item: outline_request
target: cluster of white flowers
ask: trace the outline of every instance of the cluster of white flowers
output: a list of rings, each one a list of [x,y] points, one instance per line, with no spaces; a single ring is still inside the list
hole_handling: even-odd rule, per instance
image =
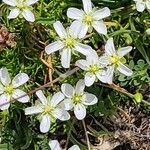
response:
[[[75,65],[82,69],[85,73],[84,80],[80,79],[77,83],[75,87],[67,83],[61,84],[61,92],[56,93],[51,97],[45,97],[42,91],[37,91],[36,94],[39,99],[34,106],[29,107],[25,109],[25,115],[31,115],[36,114],[40,122],[40,131],[44,133],[48,132],[53,121],[54,123],[56,119],[63,121],[69,120],[70,118],[69,110],[73,111],[77,119],[80,120],[84,119],[86,115],[86,110],[87,106],[96,104],[98,100],[96,96],[90,93],[84,92],[85,86],[90,86],[99,80],[104,83],[111,84],[113,83],[113,79],[114,71],[117,70],[127,76],[131,76],[133,72],[126,66],[124,64],[126,61],[124,56],[132,50],[131,46],[120,48],[116,51],[114,45],[113,38],[109,38],[106,43],[105,48],[105,52],[102,56],[98,56],[97,52],[93,50],[91,46],[84,44],[82,42],[88,33],[92,32],[93,28],[100,34],[107,35],[107,28],[105,24],[102,19],[110,16],[110,9],[106,7],[102,9],[93,8],[91,0],[82,0],[84,10],[80,10],[76,8],[69,8],[67,12],[68,17],[74,20],[70,26],[66,30],[63,26],[61,22],[57,21],[53,24],[55,30],[59,36],[58,40],[50,44],[45,47],[45,51],[47,54],[51,54],[59,50],[61,57],[61,63],[64,68],[70,68],[71,57],[72,53],[78,52],[84,55],[86,59],[81,59],[76,61]],[[23,73],[17,74],[11,82],[8,72],[6,68],[0,68],[0,109],[3,110],[8,109],[10,104],[10,100],[16,99],[20,102],[24,103],[29,101],[29,98],[26,93],[17,88],[21,85],[27,82],[29,78],[27,74]],[[4,0],[2,1],[13,7],[12,8],[8,18],[15,18],[18,16],[22,15],[26,20],[31,22],[35,21],[35,17],[31,11],[31,5],[37,2],[39,0]],[[150,8],[150,0],[133,0],[136,1],[137,10],[142,12],[146,8]],[[50,149],[55,150],[62,150],[57,140],[53,140],[49,142]],[[72,147],[68,150],[79,150],[79,146],[75,145]]]

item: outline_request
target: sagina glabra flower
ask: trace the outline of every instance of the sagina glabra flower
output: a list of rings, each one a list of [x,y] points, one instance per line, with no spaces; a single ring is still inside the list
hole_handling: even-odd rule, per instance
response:
[[[102,9],[97,10],[96,8],[92,8],[92,4],[91,0],[82,0],[84,9],[84,11],[76,8],[69,8],[67,11],[67,16],[70,18],[75,20],[74,23],[75,24],[77,25],[75,26],[81,26],[81,31],[80,35],[85,36],[88,31],[89,28],[94,28],[99,34],[103,34],[106,35],[107,33],[107,28],[102,19],[106,18],[106,17],[110,16],[110,9],[107,7],[106,7]]]
[[[70,66],[71,57],[71,53],[74,51],[81,53],[86,56],[90,54],[91,48],[90,46],[82,44],[79,39],[81,39],[77,36],[79,35],[80,27],[76,26],[75,24],[71,24],[71,25],[66,31],[62,24],[58,21],[54,23],[54,28],[59,36],[60,37],[58,41],[52,43],[45,47],[45,50],[47,54],[50,54],[59,50],[61,50],[61,63],[64,68],[69,68]]]
[[[136,3],[136,7],[137,11],[142,12],[146,9],[150,10],[150,0],[134,0]]]
[[[85,85],[84,80],[82,80],[82,79],[78,81],[75,88],[71,85],[67,83],[62,84],[61,89],[63,93],[66,97],[64,101],[63,102],[64,106],[66,110],[72,110],[73,108],[74,112],[74,113],[77,119],[80,120],[84,119],[86,115],[86,108],[87,106],[96,104],[98,100],[96,96],[90,93],[84,92]]]
[[[29,107],[25,109],[25,114],[27,115],[38,114],[40,121],[40,131],[43,133],[45,133],[49,131],[51,123],[55,121],[55,119],[58,119],[62,121],[65,121],[70,119],[70,116],[68,112],[60,107],[59,104],[64,98],[64,95],[60,92],[57,93],[52,96],[52,98],[48,97],[46,98],[41,90],[40,90],[36,92],[37,97],[38,95],[39,101],[36,106]]]
[[[24,73],[20,73],[15,76],[12,81],[11,81],[7,68],[1,68],[0,71],[0,109],[3,110],[8,109],[10,105],[10,100],[16,99],[16,100],[20,102],[25,103],[29,101],[29,95],[28,97],[24,91],[23,91],[19,89],[18,88],[22,85],[26,83],[29,79],[28,75]],[[23,96],[25,95],[27,96]]]
[[[32,5],[38,1],[39,0],[3,0],[3,2],[12,7],[10,13],[8,17],[9,19],[13,19],[19,16],[20,15],[22,15],[26,20],[30,22],[34,22],[35,20],[34,14],[32,13],[31,9],[32,9],[31,5]]]

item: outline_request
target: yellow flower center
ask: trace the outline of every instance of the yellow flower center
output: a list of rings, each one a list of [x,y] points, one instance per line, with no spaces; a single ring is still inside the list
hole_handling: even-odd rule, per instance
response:
[[[98,71],[99,71],[99,69],[98,65],[95,64],[95,65],[90,66],[90,67],[89,71],[94,74]]]
[[[92,25],[93,19],[90,15],[85,15],[83,18],[83,22],[88,25]]]
[[[76,42],[76,40],[74,38],[70,37],[69,37],[64,40],[65,46],[65,47],[69,48],[73,48],[75,46]]]
[[[51,114],[51,113],[53,110],[54,109],[50,106],[45,106],[44,111],[45,114]]]
[[[81,97],[83,96],[75,94],[73,97],[73,103],[76,104],[80,103],[81,101]]]
[[[26,2],[24,0],[20,0],[17,5],[18,8],[21,9],[21,10],[26,8],[27,6]]]
[[[11,85],[7,85],[5,88],[5,92],[8,94],[12,94],[14,90],[13,86]]]
[[[114,55],[110,58],[110,60],[112,64],[116,64],[116,66],[119,62],[120,61],[120,57],[116,54]]]

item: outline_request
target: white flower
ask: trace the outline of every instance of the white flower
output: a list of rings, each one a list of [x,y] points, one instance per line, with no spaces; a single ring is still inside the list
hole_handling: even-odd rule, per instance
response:
[[[51,140],[50,142],[49,140],[49,145],[51,149],[52,150],[62,150],[62,148],[60,146],[59,142],[56,140]],[[78,145],[74,145],[67,150],[80,150],[80,149]]]
[[[34,22],[35,20],[34,14],[32,13],[30,9],[32,9],[31,5],[37,2],[39,0],[3,0],[3,2],[11,6],[12,6],[12,8],[8,17],[9,19],[13,19],[19,16],[20,15],[22,15],[26,20],[30,22]]]
[[[84,76],[84,81],[86,86],[91,86],[98,78],[101,82],[106,83],[107,83],[111,84],[112,82],[108,80],[109,76],[107,76],[108,70],[105,66],[105,69],[103,65],[102,65],[100,60],[96,52],[93,49],[93,53],[91,53],[91,55],[87,57],[87,59],[85,60],[81,59],[83,60],[79,60],[76,62],[76,66],[77,66],[82,69],[86,71],[85,78]]]
[[[123,64],[127,60],[125,60],[124,56],[132,50],[132,47],[130,46],[125,47],[121,48],[120,49],[116,51],[115,48],[113,40],[113,38],[109,38],[105,46],[105,52],[104,56],[102,56],[100,60],[102,64],[104,61],[107,65],[108,64],[109,75],[109,79],[113,80],[111,79],[113,78],[113,74],[115,67],[116,67],[118,71],[127,76],[131,76],[133,74],[132,70],[131,70]]]
[[[36,94],[38,97],[40,101],[37,105],[30,107],[26,108],[25,110],[25,114],[27,115],[38,114],[40,117],[40,130],[43,134],[44,133],[48,132],[50,128],[51,122],[55,121],[55,119],[59,119],[60,120],[65,121],[70,119],[70,116],[68,112],[60,107],[59,106],[58,104],[64,99],[64,95],[60,92],[57,93],[52,96],[52,98],[48,97],[46,98],[41,90],[40,90],[36,92]]]
[[[65,68],[69,68],[70,66],[71,57],[71,53],[74,51],[76,51],[83,54],[83,55],[87,55],[86,56],[90,54],[91,48],[90,46],[86,45],[80,43],[78,35],[80,29],[81,28],[77,26],[79,25],[71,24],[71,25],[68,30],[65,30],[61,23],[58,21],[54,23],[54,28],[59,36],[61,38],[57,41],[52,43],[45,47],[45,50],[47,54],[50,54],[59,50],[63,50],[61,52],[61,62],[63,67]]]
[[[77,83],[75,88],[71,85],[66,83],[62,84],[61,89],[63,93],[66,97],[66,98],[63,102],[65,109],[66,110],[70,110],[74,109],[74,113],[77,119],[80,120],[84,119],[86,115],[86,108],[87,106],[96,104],[98,100],[96,96],[92,94],[85,92],[84,91],[85,85],[84,80],[79,80]]]
[[[76,9],[78,8],[69,8],[67,12],[67,16],[72,19],[75,19],[74,24],[78,25],[76,26],[81,26],[81,31],[80,36],[85,36],[88,31],[88,29],[92,27],[93,28],[100,34],[102,34],[106,35],[107,33],[107,28],[105,24],[104,24],[102,19],[107,17],[110,16],[110,9],[106,7],[102,9],[96,10],[96,8],[92,8],[92,5],[91,0],[82,0],[84,9],[84,11],[82,10]]]
[[[14,77],[12,81],[11,80],[7,69],[5,68],[1,68],[0,71],[0,109],[3,110],[8,109],[10,105],[10,100],[15,99],[20,102],[25,103],[29,101],[29,95],[28,97],[24,91],[23,91],[17,88],[27,82],[29,79],[28,75],[24,73],[20,73]],[[25,95],[27,96],[23,96]]]
[[[136,3],[136,7],[137,11],[142,12],[146,9],[148,9],[149,11],[150,7],[150,0],[134,0]]]

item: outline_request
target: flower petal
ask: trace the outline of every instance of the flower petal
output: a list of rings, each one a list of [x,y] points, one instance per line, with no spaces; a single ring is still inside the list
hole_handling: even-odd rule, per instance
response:
[[[73,86],[67,83],[65,83],[61,85],[61,90],[66,97],[71,98],[72,97],[74,93],[74,89]]]
[[[117,70],[118,70],[123,74],[127,76],[131,76],[133,73],[133,71],[131,70],[123,64],[121,63],[120,62],[117,68]]]
[[[8,5],[12,6],[16,6],[17,5],[17,1],[15,0],[4,0],[2,1]]]
[[[5,94],[1,94],[3,95],[0,95],[0,110],[5,110],[9,108],[10,104],[10,96]]]
[[[86,115],[86,109],[84,105],[82,104],[78,104],[74,106],[74,113],[77,119],[80,120],[84,119]]]
[[[20,13],[20,10],[17,8],[15,8],[11,10],[10,13],[7,18],[12,19],[16,18]]]
[[[77,66],[83,70],[87,70],[89,66],[86,60],[80,60],[76,61],[75,65]]]
[[[45,47],[45,52],[48,54],[50,54],[59,50],[63,48],[64,46],[64,44],[60,41],[56,41],[50,44]]]
[[[60,38],[64,38],[68,35],[67,34],[65,29],[60,21],[56,21],[53,25],[55,30],[59,36]]]
[[[48,115],[43,115],[40,123],[40,131],[43,133],[45,133],[49,131],[51,123],[50,118]]]
[[[93,74],[89,72],[88,71],[85,75],[84,82],[85,80],[85,85],[89,87],[89,86],[93,85],[94,81],[95,83],[96,78],[97,77]]]
[[[80,79],[77,83],[75,88],[75,92],[78,94],[83,94],[85,87],[85,85],[84,80]]]
[[[121,57],[123,57],[124,56],[132,50],[132,46],[127,46],[129,47],[124,47],[119,49],[117,52],[117,54]]]
[[[51,106],[55,107],[57,105],[64,99],[64,94],[60,93],[62,92],[57,92],[57,93],[53,95],[51,101],[50,102]]]
[[[0,71],[0,79],[3,85],[7,85],[11,83],[11,81],[7,68],[1,68]]]
[[[91,50],[90,56],[89,54],[87,57],[87,61],[89,65],[96,64],[98,63],[99,58],[96,51],[95,50]]]
[[[78,145],[74,145],[67,150],[80,150],[80,149]]]
[[[116,53],[114,45],[113,38],[109,38],[107,42],[106,41],[105,50],[106,54],[108,54],[110,56],[115,55],[113,54],[117,54]]]
[[[71,98],[66,98],[65,100],[64,98],[63,104],[63,108],[68,111],[69,110],[71,110],[72,109],[74,105],[73,106],[73,102]]]
[[[107,65],[108,65],[112,64],[110,62],[110,58],[106,55],[105,54],[99,57],[99,63],[102,68],[107,67]]]
[[[150,8],[150,2],[149,0],[146,4],[147,9],[149,10]]]
[[[71,49],[63,49],[62,53],[61,54],[61,63],[64,68],[69,68],[70,67],[71,55]]]
[[[90,46],[79,43],[75,46],[75,50],[82,54],[86,56],[90,55],[90,53],[92,50],[92,48]]]
[[[96,20],[100,20],[109,16],[110,16],[111,12],[110,14],[110,9],[107,7],[104,8],[99,10],[98,10],[94,12],[93,16]]]
[[[83,96],[84,98],[83,104],[86,105],[93,105],[97,103],[98,101],[97,97],[93,94],[87,93]]]
[[[146,7],[145,3],[139,2],[137,2],[136,5],[137,11],[142,12],[143,12]]]
[[[72,19],[81,20],[83,18],[84,12],[83,11],[76,8],[69,8],[67,11],[67,17]]]
[[[29,6],[34,4],[39,0],[26,0],[26,4]]]
[[[105,24],[101,21],[102,22],[98,21],[95,21],[92,26],[93,26],[93,27],[99,34],[103,34],[106,35],[107,33],[107,28]]]
[[[0,93],[1,95],[4,91],[4,88],[2,84],[0,84]]]
[[[25,108],[25,115],[31,115],[41,113],[43,112],[43,109],[40,107],[38,106],[35,106],[31,107]]]
[[[36,94],[39,99],[42,103],[43,105],[47,105],[47,99],[41,90],[40,90],[36,92]]]
[[[16,75],[12,81],[12,84],[14,88],[16,88],[22,85],[28,81],[29,80],[29,76],[27,74],[23,73],[20,73]]]
[[[15,89],[15,90],[12,95],[12,97],[18,101],[23,103],[27,103],[29,100],[30,99],[28,95],[23,91],[19,89]]]
[[[79,25],[77,26],[80,26],[80,31],[78,35],[78,38],[81,39],[85,37],[88,31],[89,26],[86,24],[82,23],[82,21],[77,21],[75,22]]]
[[[60,146],[59,142],[56,140],[53,140],[49,141],[49,146],[51,149],[52,150],[62,150],[62,148]]]
[[[91,12],[92,10],[92,4],[91,0],[82,0],[83,4],[84,10],[87,14]]]
[[[30,22],[34,22],[35,20],[34,14],[28,9],[24,9],[22,12],[23,17],[28,21]]]
[[[56,108],[53,112],[53,116],[58,119],[62,121],[65,121],[70,119],[70,114],[65,110],[58,108]]]

